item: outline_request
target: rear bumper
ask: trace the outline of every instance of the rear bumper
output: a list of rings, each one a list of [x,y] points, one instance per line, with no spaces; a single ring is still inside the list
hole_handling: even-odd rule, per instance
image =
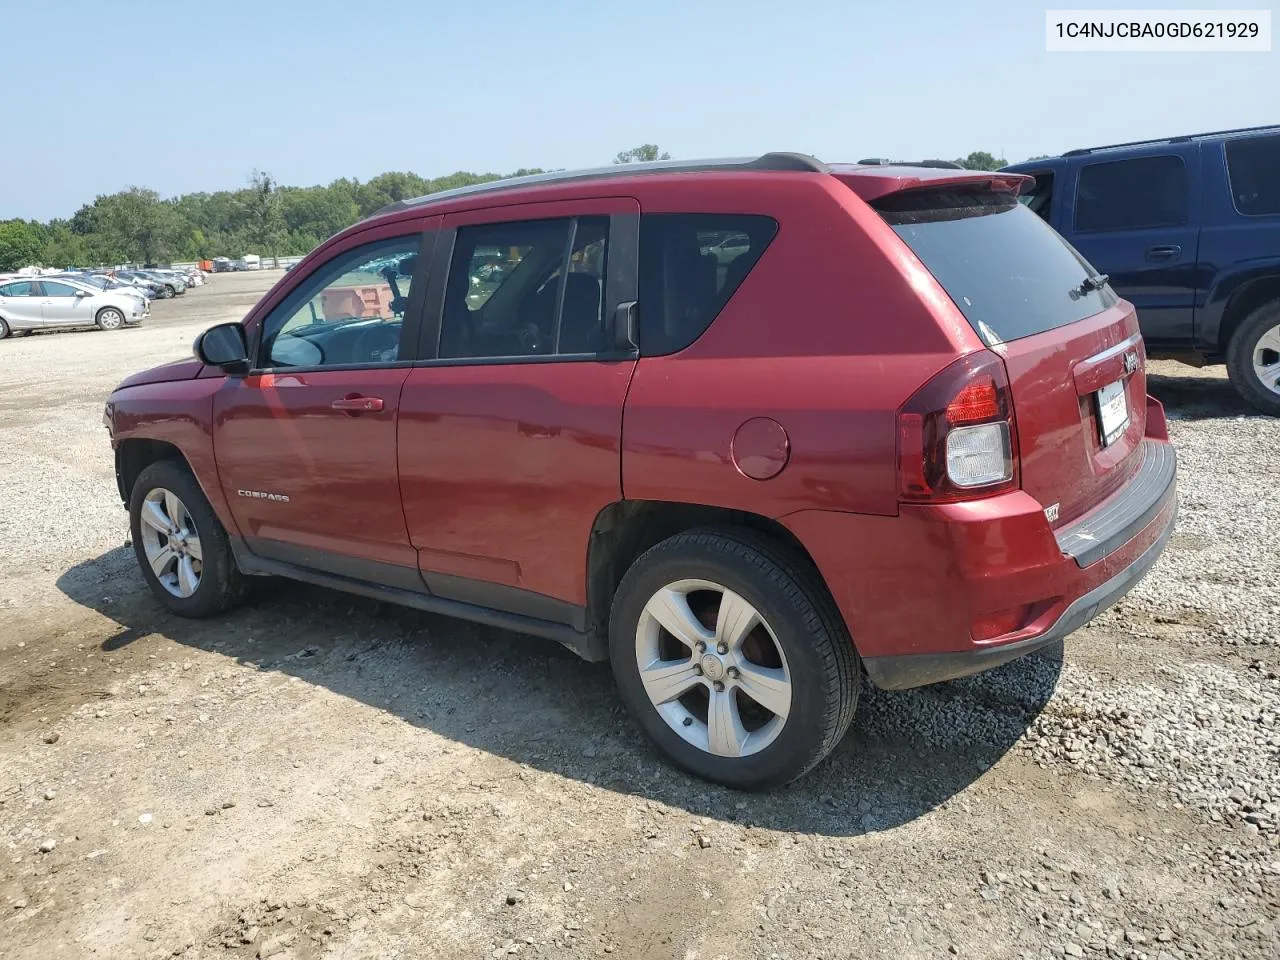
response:
[[[872,681],[883,688],[900,689],[967,675],[995,666],[1060,640],[1121,598],[1157,560],[1173,530],[1176,508],[1176,454],[1149,424],[1141,468],[1118,491],[1084,517],[1054,531],[1041,504],[1022,490],[961,504],[902,506],[896,517],[871,517],[810,510],[780,518],[808,550],[838,605]]]
[[[1174,529],[1176,506],[1168,509],[1168,518],[1158,537],[1131,565],[1071,603],[1048,629],[1040,635],[1002,645],[952,653],[869,657],[862,661],[873,684],[883,689],[895,690],[906,689],[970,675],[998,666],[1058,642],[1093,619],[1127,594],[1154,564],[1163,551]]]

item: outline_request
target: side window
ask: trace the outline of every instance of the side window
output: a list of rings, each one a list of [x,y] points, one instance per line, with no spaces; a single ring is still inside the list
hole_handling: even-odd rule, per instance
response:
[[[1018,200],[1029,209],[1047,222],[1051,222],[1053,188],[1054,184],[1054,174],[1050,172],[1034,174],[1035,180],[1033,185],[1019,194]]]
[[[759,259],[777,231],[777,222],[767,216],[718,214],[649,214],[641,216],[639,265],[640,347],[642,356],[664,355],[686,348],[706,330]]]
[[[1280,214],[1280,135],[1227,141],[1225,148],[1227,165],[1233,201],[1238,212],[1247,216],[1273,215]]]
[[[604,283],[606,272],[609,217],[584,217],[569,219],[512,222],[460,228],[457,233],[446,290],[439,354],[441,359],[488,358],[596,354],[608,348],[604,306]]]
[[[76,288],[66,284],[46,280],[41,282],[44,297],[74,297],[77,292]]]
[[[27,297],[36,295],[34,288],[35,284],[30,281],[20,281],[8,284],[0,288],[0,296],[11,297]]]
[[[416,235],[377,242],[348,251],[321,266],[265,319],[259,356],[262,368],[309,367],[358,364],[384,364],[398,361],[403,319],[417,262],[421,236]]]
[[[1188,215],[1188,184],[1185,166],[1181,158],[1174,156],[1157,156],[1087,165],[1081,168],[1076,200],[1075,229],[1080,232],[1132,229],[1186,224]]]

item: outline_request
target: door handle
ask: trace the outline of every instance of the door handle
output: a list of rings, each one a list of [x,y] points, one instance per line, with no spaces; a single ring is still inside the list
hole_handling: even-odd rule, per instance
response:
[[[366,412],[375,412],[383,410],[384,402],[381,398],[350,395],[331,402],[331,408],[340,411],[353,415]]]
[[[1148,248],[1146,252],[1148,260],[1165,260],[1174,259],[1180,255],[1182,250],[1181,245],[1171,244],[1169,245],[1157,245]]]

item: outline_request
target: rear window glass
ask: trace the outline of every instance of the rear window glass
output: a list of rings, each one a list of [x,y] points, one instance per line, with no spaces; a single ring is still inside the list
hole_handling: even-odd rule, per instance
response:
[[[1233,200],[1238,213],[1251,216],[1280,214],[1280,135],[1254,138],[1231,140],[1226,143],[1226,157]]]
[[[768,216],[727,214],[646,214],[641,216],[639,265],[640,349],[644,356],[669,354],[687,347],[705,331],[759,259],[777,231],[777,222]]]
[[[1062,237],[1008,192],[991,191],[984,186],[902,191],[880,199],[873,205],[936,278],[984,342],[993,345],[1065,326],[1093,315],[1118,302],[1112,290],[1084,282],[1098,275]]]
[[[1086,165],[1080,170],[1076,201],[1075,230],[1080,232],[1134,229],[1186,224],[1188,215],[1189,189],[1185,165],[1179,156],[1154,156]]]

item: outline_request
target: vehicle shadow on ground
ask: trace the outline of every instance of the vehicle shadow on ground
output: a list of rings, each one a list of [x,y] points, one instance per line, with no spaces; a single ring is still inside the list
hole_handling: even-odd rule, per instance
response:
[[[1149,375],[1147,381],[1148,392],[1163,404],[1170,419],[1187,420],[1198,420],[1241,416],[1258,417],[1265,416],[1241,399],[1226,377]]]
[[[983,675],[912,691],[885,694],[864,683],[853,729],[828,760],[797,783],[765,794],[746,794],[708,785],[661,762],[624,712],[607,665],[587,664],[550,641],[466,623],[286,581],[264,580],[252,604],[213,621],[189,621],[166,614],[145,587],[130,548],[121,547],[67,570],[57,584],[69,598],[110,618],[120,629],[101,644],[110,653],[142,639],[152,654],[167,640],[230,657],[246,667],[286,674],[390,713],[444,737],[535,768],[682,808],[693,814],[772,829],[844,836],[888,829],[916,819],[969,786],[1011,748],[1052,695],[1061,669],[1061,646],[1048,655],[1031,655]]]

